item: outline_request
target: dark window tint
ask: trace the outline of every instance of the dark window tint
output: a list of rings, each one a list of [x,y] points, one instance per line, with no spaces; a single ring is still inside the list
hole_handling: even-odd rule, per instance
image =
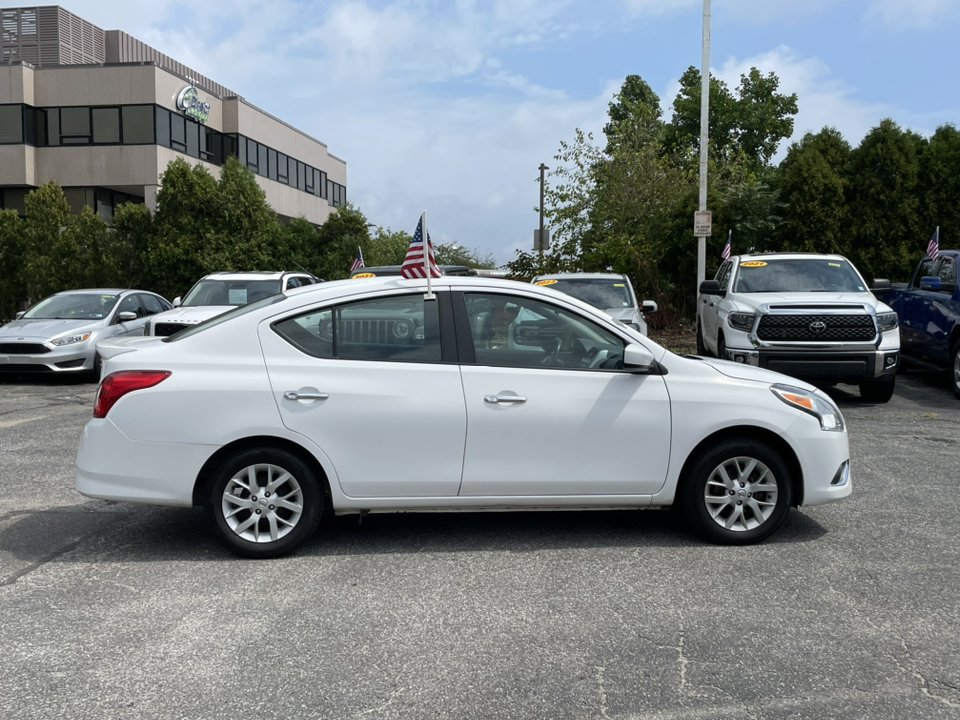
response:
[[[938,261],[931,260],[927,259],[922,263],[920,269],[915,276],[913,287],[919,288],[923,277],[933,276],[937,274],[936,270],[937,270]]]
[[[319,190],[319,194],[321,198],[327,199],[328,195],[327,190],[327,175],[324,171],[320,171]]]
[[[200,158],[200,139],[201,127],[199,123],[186,119],[185,127],[186,131],[186,153],[192,157]]]
[[[24,142],[35,147],[38,143],[38,112],[34,107],[23,105],[23,126]]]
[[[156,140],[157,144],[166,147],[171,147],[170,119],[170,112],[164,108],[156,107]]]
[[[261,175],[266,176],[268,171],[268,154],[266,146],[258,143],[257,147],[258,151],[258,173]]]
[[[60,109],[61,137],[76,136],[90,136],[90,107],[65,107]]]
[[[124,144],[151,144],[155,142],[154,131],[154,112],[152,107],[148,105],[142,106],[125,106],[121,109],[122,129],[122,140]]]
[[[313,194],[315,185],[315,169],[309,166],[305,166],[305,188],[306,192]]]
[[[116,107],[108,108],[92,108],[93,138],[93,143],[103,143],[118,144],[120,141],[120,110]]]
[[[282,153],[278,153],[278,181],[284,183],[288,183],[288,157]]]
[[[0,144],[16,144],[23,143],[23,114],[21,105],[5,105],[0,107]]]
[[[615,335],[586,318],[560,307],[525,297],[490,293],[468,293],[464,297],[477,364],[498,367],[517,367],[601,370],[621,368],[625,343]]]
[[[268,153],[267,176],[272,180],[277,180],[277,152],[269,148]]]
[[[288,342],[302,352],[321,359],[333,359],[333,311],[329,308],[310,312],[306,314],[279,322],[273,325],[273,330]]]
[[[171,139],[171,147],[182,152],[186,152],[186,121],[185,117],[177,114],[171,113],[170,117]]]
[[[147,314],[150,315],[156,314],[164,310],[163,306],[158,298],[152,295],[142,294],[140,297],[141,302],[145,309]]]
[[[957,281],[957,277],[956,266],[954,258],[950,256],[944,256],[939,267],[938,274],[945,289],[947,288],[951,289],[955,288]]]

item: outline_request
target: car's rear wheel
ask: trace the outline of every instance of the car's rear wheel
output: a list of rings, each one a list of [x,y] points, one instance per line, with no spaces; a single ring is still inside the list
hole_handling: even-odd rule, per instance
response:
[[[782,522],[791,504],[791,477],[787,465],[771,447],[757,440],[742,438],[721,441],[703,451],[682,479],[678,494],[680,509],[693,530],[710,542],[728,545],[742,545],[761,541],[775,531]]]
[[[956,397],[960,399],[960,339],[954,345],[951,352],[949,367],[949,380],[951,389]]]
[[[859,383],[859,388],[862,399],[869,402],[884,403],[888,402],[892,397],[894,393],[896,376],[893,375],[883,378],[864,380]]]
[[[221,540],[231,550],[246,557],[257,558],[276,557],[291,552],[314,533],[322,513],[324,496],[322,485],[311,468],[293,453],[277,448],[262,447],[244,450],[232,456],[220,467],[211,486],[208,504]]]

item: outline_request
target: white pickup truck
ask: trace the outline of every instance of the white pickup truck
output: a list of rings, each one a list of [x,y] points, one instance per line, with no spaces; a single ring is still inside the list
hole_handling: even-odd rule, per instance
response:
[[[810,381],[830,384],[838,382],[858,384],[863,399],[874,402],[887,402],[893,394],[900,353],[900,341],[897,314],[877,299],[855,267],[844,256],[803,253],[766,253],[730,257],[720,267],[714,279],[702,282],[699,289],[697,336],[698,353],[766,368]],[[890,286],[888,280],[876,281],[877,288]]]

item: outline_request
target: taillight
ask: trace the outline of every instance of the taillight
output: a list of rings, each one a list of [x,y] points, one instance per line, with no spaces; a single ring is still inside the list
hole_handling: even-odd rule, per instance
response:
[[[109,375],[103,379],[99,386],[93,414],[94,418],[104,418],[115,403],[124,395],[134,391],[155,386],[171,375],[170,371],[121,371]]]

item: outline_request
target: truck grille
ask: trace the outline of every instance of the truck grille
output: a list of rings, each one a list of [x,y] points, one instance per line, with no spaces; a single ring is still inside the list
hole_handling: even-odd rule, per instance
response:
[[[191,326],[190,324],[175,323],[169,322],[158,322],[154,327],[154,335],[157,336],[169,337]]]
[[[12,355],[21,354],[44,354],[52,351],[42,344],[36,343],[0,343],[0,353]]]
[[[876,328],[872,316],[863,314],[827,315],[812,314],[792,315],[782,315],[772,314],[762,316],[756,333],[761,341],[870,341],[876,338]]]

